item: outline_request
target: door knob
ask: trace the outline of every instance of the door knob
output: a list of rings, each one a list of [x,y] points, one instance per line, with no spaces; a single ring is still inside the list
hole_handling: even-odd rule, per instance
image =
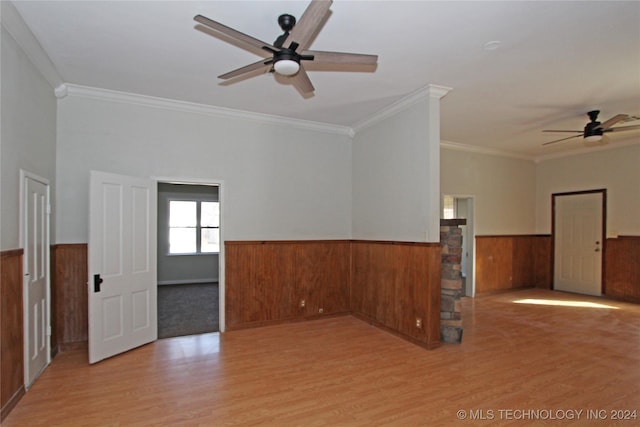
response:
[[[100,284],[101,285],[103,281],[103,280],[100,276],[100,274],[94,274],[94,292],[100,292],[101,290]]]

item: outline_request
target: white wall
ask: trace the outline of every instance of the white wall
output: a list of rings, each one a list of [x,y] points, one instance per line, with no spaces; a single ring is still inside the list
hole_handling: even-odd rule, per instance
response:
[[[533,161],[468,151],[441,148],[441,194],[463,196],[473,196],[475,213],[474,220],[475,235],[482,235],[534,234],[535,230],[536,188],[536,166]]]
[[[19,176],[22,169],[49,180],[51,187],[55,186],[56,112],[56,101],[53,89],[30,61],[11,35],[2,26],[1,43],[1,118],[0,153],[1,197],[0,250],[16,249],[20,247],[19,238]],[[55,208],[53,191],[51,201]],[[52,215],[51,224],[56,220]]]
[[[429,228],[430,213],[428,129],[429,99],[422,99],[402,111],[358,132],[353,139],[353,238],[360,239],[406,241],[425,241],[425,234]]]
[[[351,236],[351,149],[349,136],[239,118],[157,107],[112,99],[72,95],[58,101],[58,204],[57,239],[59,243],[87,242],[88,188],[89,171],[94,170],[146,177],[192,179],[196,182],[223,180],[223,227],[225,240],[300,239],[343,239]]]
[[[538,233],[551,233],[551,194],[556,193],[600,189],[607,189],[607,213],[606,236],[627,235],[640,235],[640,144],[604,150],[597,150],[573,156],[541,161],[537,166],[536,207],[536,229]]]

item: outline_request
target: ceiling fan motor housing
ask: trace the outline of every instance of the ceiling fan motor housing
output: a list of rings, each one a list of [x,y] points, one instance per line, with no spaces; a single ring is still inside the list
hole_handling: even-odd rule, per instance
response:
[[[598,121],[594,121],[587,124],[584,129],[584,138],[586,138],[590,136],[602,136],[603,134],[603,129],[599,127],[602,123]]]
[[[603,129],[598,127],[601,125],[601,122],[597,121],[597,117],[600,112],[599,110],[594,110],[587,113],[591,121],[585,126],[584,131],[584,138],[592,136],[603,136]]]
[[[277,62],[281,60],[290,60],[294,61],[298,63],[300,62],[301,56],[294,51],[294,50],[286,48],[282,48],[281,50],[274,53],[273,62]]]

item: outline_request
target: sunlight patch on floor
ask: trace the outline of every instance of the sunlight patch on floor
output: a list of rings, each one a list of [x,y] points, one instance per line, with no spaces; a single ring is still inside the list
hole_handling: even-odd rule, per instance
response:
[[[575,307],[594,308],[617,309],[619,308],[614,306],[599,303],[584,301],[551,300],[549,299],[521,299],[519,300],[513,300],[514,303],[522,304],[543,305],[558,306]]]

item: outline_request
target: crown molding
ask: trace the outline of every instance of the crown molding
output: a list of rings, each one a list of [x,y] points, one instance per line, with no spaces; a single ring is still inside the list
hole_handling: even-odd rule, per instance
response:
[[[289,118],[278,116],[244,111],[189,102],[110,90],[71,84],[64,84],[64,90],[59,91],[67,96],[71,96],[117,102],[175,111],[185,112],[220,117],[244,119],[277,125],[284,125],[300,129],[348,136],[352,133],[350,127]]]
[[[428,85],[409,94],[388,106],[361,121],[355,123],[352,127],[352,137],[358,132],[370,127],[379,122],[394,115],[407,108],[416,104],[416,103],[429,97],[434,97],[439,99],[445,96],[451,90],[452,89],[444,86],[432,85]]]
[[[54,89],[54,91],[56,98],[61,99],[65,98],[68,94],[68,87],[67,85],[63,83]]]
[[[489,155],[506,157],[524,160],[532,161],[536,160],[533,157],[502,150],[492,149],[484,147],[465,144],[442,140],[441,141],[440,146],[442,148],[460,151],[470,152]]]
[[[591,147],[582,147],[578,149],[574,149],[557,153],[540,156],[524,155],[502,150],[490,149],[489,148],[441,140],[440,147],[446,149],[490,155],[531,161],[535,163],[539,163],[544,161],[586,154],[640,144],[640,141],[634,140],[613,143],[601,146]]]
[[[52,88],[58,88],[64,83],[61,77],[53,63],[35,36],[24,21],[12,1],[5,0],[0,2],[1,11],[0,15],[2,25],[15,40],[27,57],[39,71]]]
[[[426,94],[430,97],[440,99],[447,95],[452,89],[452,88],[444,86],[431,84],[425,88]]]
[[[571,157],[579,155],[592,153],[594,152],[603,151],[636,145],[640,145],[640,140],[636,139],[631,139],[629,140],[612,143],[600,146],[587,147],[585,146],[578,149],[574,149],[557,153],[540,156],[534,158],[535,163],[540,163],[548,160],[552,160],[567,157]]]

